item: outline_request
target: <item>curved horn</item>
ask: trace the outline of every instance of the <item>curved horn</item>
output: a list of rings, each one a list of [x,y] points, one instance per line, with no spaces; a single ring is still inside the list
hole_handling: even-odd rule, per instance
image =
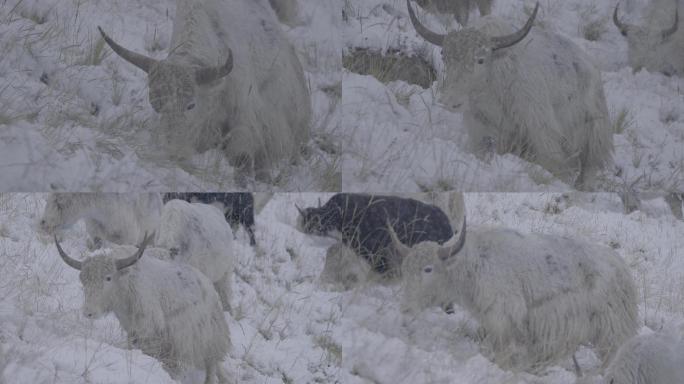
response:
[[[57,237],[55,234],[54,238],[56,246],[60,256],[64,260],[66,264],[77,270],[81,270],[82,266],[82,262],[74,259],[67,255],[66,253],[61,247],[58,240],[57,241]]]
[[[462,225],[457,238],[455,232],[453,237],[438,250],[438,255],[441,260],[446,260],[455,255],[462,249],[465,243],[466,231],[466,217],[464,214]]]
[[[613,15],[613,22],[615,26],[619,29],[622,35],[626,35],[628,27],[629,27],[628,24],[622,23],[619,19],[618,15],[618,11],[620,3],[618,2],[614,10]]]
[[[151,240],[154,238],[155,234],[154,231],[149,237],[146,231],[144,237],[144,238],[137,252],[133,255],[124,259],[116,260],[116,266],[117,270],[120,270],[130,266],[137,262],[141,257],[145,249]]]
[[[397,251],[402,258],[407,256],[411,252],[411,248],[402,243],[398,238],[388,218],[386,220],[387,230],[390,236],[393,246]]]
[[[203,85],[207,84],[224,77],[228,75],[232,71],[233,67],[233,56],[232,52],[229,48],[228,57],[223,65],[215,67],[208,67],[202,68],[197,70],[195,74],[195,79],[198,85]]]
[[[294,204],[301,216],[305,216],[305,212],[304,209],[303,209],[296,204]]]
[[[417,33],[423,38],[427,41],[433,44],[442,47],[444,42],[445,35],[439,34],[431,31],[419,22],[412,8],[409,0],[407,0],[407,5],[410,19],[413,26]]]
[[[114,41],[104,32],[100,26],[97,26],[98,29],[106,43],[110,46],[112,50],[125,60],[146,72],[149,73],[151,66],[157,62],[157,60],[151,58],[141,54],[136,53],[125,48],[121,46]]]
[[[318,199],[318,208],[321,208],[322,206],[320,196]]]
[[[537,2],[533,11],[533,12],[524,26],[519,30],[511,34],[503,36],[495,37],[491,37],[494,44],[493,50],[496,50],[509,47],[514,45],[524,39],[531,29],[533,25],[537,15],[539,7],[539,2]]]
[[[662,31],[662,38],[664,39],[668,37],[676,32],[678,28],[678,9],[676,9],[675,12],[675,20],[673,26],[669,28]]]

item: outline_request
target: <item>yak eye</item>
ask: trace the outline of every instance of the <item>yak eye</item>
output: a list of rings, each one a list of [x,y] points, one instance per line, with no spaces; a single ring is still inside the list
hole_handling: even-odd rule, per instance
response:
[[[106,278],[106,281],[111,281],[112,277],[111,279],[111,276],[106,276],[105,280]]]
[[[479,58],[477,61],[478,64],[482,64],[484,63],[484,59],[483,58]]]
[[[431,273],[433,271],[433,267],[431,266],[427,266],[422,270],[426,273]]]
[[[196,104],[192,103],[187,106],[187,110],[191,110],[196,106],[194,105]]]

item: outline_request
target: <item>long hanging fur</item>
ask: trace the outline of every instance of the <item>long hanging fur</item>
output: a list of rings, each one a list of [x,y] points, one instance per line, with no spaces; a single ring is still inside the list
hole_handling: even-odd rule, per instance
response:
[[[403,266],[403,308],[413,310],[455,302],[467,309],[478,320],[483,331],[483,347],[501,367],[532,371],[536,371],[573,354],[579,345],[592,345],[605,365],[611,359],[620,343],[634,335],[637,327],[636,291],[630,271],[620,256],[608,248],[557,236],[537,234],[524,235],[509,229],[476,229],[468,232],[464,249],[445,261],[437,257],[438,244],[428,242],[415,245],[410,256],[405,256]]]
[[[84,260],[80,277],[83,284],[85,297],[84,312],[92,311],[97,308],[100,315],[109,312],[113,312],[126,332],[132,346],[159,360],[172,377],[189,367],[207,370],[207,374],[218,374],[224,376],[220,363],[231,347],[229,330],[225,321],[219,298],[211,283],[203,273],[185,263],[176,263],[158,259],[154,256],[166,251],[158,249],[148,249],[140,260],[132,266],[118,271],[113,267],[114,261],[134,253],[137,248],[130,246],[116,246],[111,249],[94,255]],[[111,282],[104,283],[103,279],[108,273],[111,277]],[[111,284],[107,289],[103,289],[103,284]]]
[[[472,150],[477,154],[493,151],[500,154],[512,153],[540,165],[564,181],[589,190],[596,172],[612,162],[613,134],[600,73],[586,54],[573,42],[551,31],[533,27],[523,40],[508,48],[496,49],[492,38],[509,34],[515,31],[508,22],[490,15],[477,20],[469,27],[445,35],[443,46],[446,74],[440,85],[442,102],[449,108],[464,108],[464,121]]]
[[[169,115],[168,123],[177,135],[177,144],[193,143],[195,149],[201,152],[220,144],[228,157],[237,163],[246,156],[251,158],[257,171],[268,169],[281,160],[297,157],[301,146],[308,141],[311,112],[310,97],[302,67],[292,45],[288,41],[276,19],[274,12],[265,0],[178,0],[171,42],[172,51],[160,65],[197,67],[221,65],[232,51],[233,67],[229,75],[213,84],[195,89],[195,108],[187,112],[183,105],[180,114]],[[150,92],[162,95],[172,79],[150,77]]]

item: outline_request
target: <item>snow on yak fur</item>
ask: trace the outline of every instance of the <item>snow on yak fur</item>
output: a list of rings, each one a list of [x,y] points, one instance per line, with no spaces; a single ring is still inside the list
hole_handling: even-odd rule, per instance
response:
[[[438,208],[413,199],[391,196],[361,194],[339,193],[330,198],[323,206],[302,209],[298,207],[300,214],[298,225],[302,232],[324,236],[337,232],[341,233],[342,242],[370,263],[374,271],[382,274],[389,273],[394,274],[399,272],[401,261],[391,249],[386,224],[388,219],[401,240],[410,245],[429,240],[442,243],[450,238],[453,232],[448,217]]]
[[[610,364],[605,375],[605,384],[661,384],[680,383],[684,377],[684,342],[679,338],[655,333],[653,334],[636,336],[624,343],[619,349],[616,356]]]
[[[159,194],[153,193],[120,194],[114,193],[52,193],[47,198],[47,203],[39,225],[40,231],[52,235],[72,227],[79,219],[84,219],[87,232],[89,236],[88,243],[88,248],[92,250],[103,246],[103,240],[116,244],[125,245],[139,244],[142,240],[141,234],[146,232],[151,233],[158,229],[163,202]]]
[[[157,238],[157,246],[162,247],[170,251],[170,256],[172,260],[186,263],[196,268],[206,275],[214,284],[219,295],[224,309],[229,310],[232,291],[232,277],[234,265],[233,235],[230,227],[219,210],[212,206],[204,204],[193,204],[180,200],[172,200],[165,204],[162,212],[160,229]]]
[[[75,260],[67,255],[55,239],[60,256],[70,266],[80,270],[79,277],[83,286],[85,300],[83,310],[85,316],[95,320],[112,311],[126,332],[130,343],[144,353],[159,360],[172,377],[176,377],[186,368],[191,367],[207,371],[206,383],[213,383],[216,377],[223,383],[228,381],[221,364],[231,345],[228,326],[225,321],[219,298],[211,283],[204,274],[189,265],[161,260],[154,257],[155,249],[144,250],[148,242],[144,240],[139,249],[132,246],[115,246],[111,249],[97,251],[82,261]],[[145,252],[153,254],[142,257]]]
[[[628,48],[628,58],[630,66],[636,71],[643,68],[651,72],[660,72],[669,76],[673,75],[684,76],[684,28],[679,28],[679,19],[684,11],[684,0],[652,0],[640,25],[630,24],[620,20],[619,11],[620,3],[616,4],[613,15],[613,23],[627,40]]]
[[[408,247],[393,235],[393,245],[403,256],[402,272],[403,280],[403,309],[413,311],[454,302],[462,306],[477,319],[483,332],[483,352],[493,355],[493,360],[503,368],[535,372],[573,354],[580,345],[592,345],[606,366],[620,344],[636,333],[637,321],[636,291],[629,269],[622,259],[609,248],[554,235],[536,234],[525,235],[510,229],[482,229],[465,232],[465,214],[461,233],[443,245],[427,241]]]
[[[255,174],[261,179],[268,179],[270,169],[282,160],[293,160],[297,158],[301,148],[308,141],[311,112],[310,95],[301,65],[293,47],[288,41],[277,20],[274,12],[266,0],[178,0],[170,46],[172,50],[164,60],[158,60],[130,51],[119,45],[100,29],[105,40],[118,55],[148,74],[149,100],[154,110],[162,115],[162,124],[169,147],[169,152],[182,157],[217,147],[222,149],[233,166],[237,168],[239,177]]]
[[[431,43],[442,47],[446,70],[445,77],[441,84],[441,101],[449,108],[459,108],[465,104],[464,119],[472,149],[478,156],[493,151],[500,154],[513,153],[539,165],[566,182],[588,190],[595,177],[596,171],[611,162],[613,150],[612,128],[599,71],[584,52],[571,41],[555,33],[532,26],[538,10],[538,4],[525,26],[516,31],[505,21],[489,15],[476,20],[471,26],[442,35],[429,30],[419,22],[407,0],[411,20],[418,34]]]
[[[254,198],[252,193],[243,192],[237,193],[194,193],[173,192],[164,194],[163,200],[164,204],[173,199],[178,199],[193,203],[216,204],[220,205],[220,209],[224,212],[225,219],[234,229],[239,224],[243,226],[249,235],[250,241],[250,245],[256,245],[254,230],[255,221],[254,216]]]
[[[491,11],[494,0],[416,0],[417,4],[427,11],[436,14],[453,14],[459,24],[463,26],[467,25],[470,12],[477,6],[479,12],[482,16],[491,14]]]

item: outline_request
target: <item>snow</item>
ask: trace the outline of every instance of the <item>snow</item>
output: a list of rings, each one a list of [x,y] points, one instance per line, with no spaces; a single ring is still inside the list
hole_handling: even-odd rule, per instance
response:
[[[237,259],[233,286],[232,313],[224,313],[230,328],[233,347],[223,365],[235,381],[248,383],[453,383],[456,377],[459,383],[574,383],[576,379],[571,359],[536,375],[501,370],[480,352],[474,338],[478,324],[459,306],[452,315],[435,306],[411,317],[399,311],[401,293],[398,282],[369,282],[347,291],[338,291],[318,281],[332,239],[305,235],[296,229],[297,210],[294,205],[313,206],[331,195],[310,193],[294,194],[277,193],[256,217],[257,250],[249,246],[248,234],[240,227],[234,243]],[[125,334],[112,314],[91,323],[79,313],[83,298],[77,272],[62,263],[51,241],[36,234],[37,223],[43,211],[45,194],[5,194],[0,196],[0,347],[6,353],[0,357],[7,383],[172,383],[171,379],[155,360],[134,349],[127,349]],[[642,210],[625,216],[618,196],[610,194],[510,193],[470,193],[465,196],[469,226],[504,226],[526,233],[536,232],[558,234],[613,247],[631,268],[639,293],[639,319],[643,332],[658,331],[684,334],[684,222],[675,219],[661,198],[645,201]],[[86,252],[86,232],[81,222],[64,235],[63,247],[76,259]],[[600,382],[600,363],[590,348],[581,348],[577,355],[588,382]],[[191,371],[183,382],[202,383],[201,374]]]
[[[234,189],[233,169],[216,149],[182,162],[172,160],[152,133],[160,120],[147,101],[147,81],[144,73],[119,58],[104,44],[96,29],[99,24],[126,48],[160,59],[168,54],[176,0],[100,0],[78,1],[48,0],[1,0],[0,6],[0,122],[0,189],[6,191],[51,191],[210,190]],[[292,28],[282,25],[302,61],[312,96],[313,115],[308,157],[299,164],[282,164],[277,170],[278,177],[273,185],[255,182],[252,190],[330,190],[339,184],[338,146],[341,52],[341,40],[335,33],[340,22],[339,7],[334,0],[300,0],[300,24]]]
[[[371,76],[355,74],[345,70],[343,74],[343,119],[345,156],[342,167],[345,191],[418,191],[455,189],[469,191],[564,191],[573,189],[539,166],[512,155],[496,155],[483,159],[476,157],[467,147],[467,135],[460,112],[450,112],[438,103],[437,81],[428,90],[399,80],[384,84]],[[614,163],[598,175],[600,190],[616,191],[644,176],[634,185],[637,191],[683,190],[684,186],[684,113],[684,78],[643,71],[634,73],[627,63],[627,43],[610,19],[615,2],[587,0],[542,1],[537,23],[570,39],[587,52],[601,71],[612,122],[624,121],[614,136],[615,152]],[[414,30],[408,18],[405,0],[345,0],[343,30],[344,53],[358,47],[379,50],[398,49],[412,55],[419,55],[433,64],[441,77],[445,72],[439,49],[422,40]],[[493,8],[493,14],[511,21],[515,25],[523,25],[535,1],[497,0]],[[453,19],[425,14],[421,9],[418,14],[431,29],[441,33],[458,26]],[[622,8],[627,20],[637,20],[648,0],[632,0]],[[595,21],[602,31],[595,42],[584,39],[582,29]],[[470,20],[478,17],[475,11]]]

